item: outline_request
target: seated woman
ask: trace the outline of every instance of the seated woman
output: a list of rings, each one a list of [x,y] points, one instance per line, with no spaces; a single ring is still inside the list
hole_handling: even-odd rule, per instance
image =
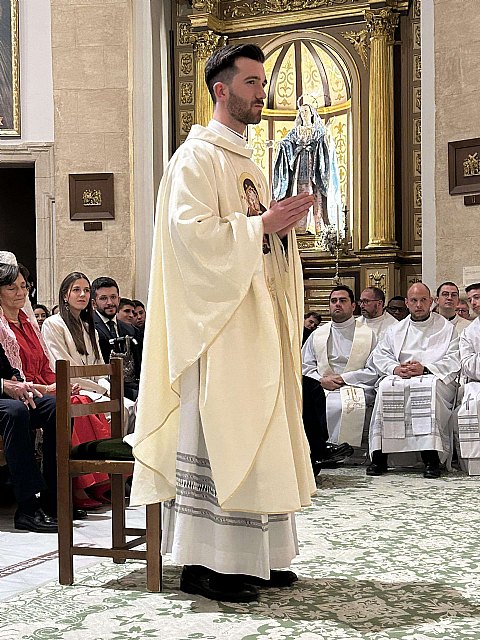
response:
[[[24,267],[11,265],[0,265],[0,304],[12,336],[17,346],[25,379],[29,382],[33,382],[36,389],[43,395],[55,393],[55,376],[36,330],[23,310],[27,296],[26,271]],[[72,438],[72,442],[76,444],[89,440],[109,437],[110,431],[109,426],[104,417],[90,416],[75,418]],[[84,491],[85,487],[93,488],[96,484],[101,483],[100,497],[107,487],[108,475],[104,474],[91,474],[74,480],[74,503],[77,508],[95,508],[100,506],[104,500],[95,500],[87,496]],[[78,394],[81,385],[75,384],[73,391]]]
[[[90,283],[86,275],[80,272],[73,272],[65,277],[60,286],[59,295],[59,313],[51,316],[43,323],[42,334],[52,368],[56,367],[55,362],[60,359],[66,360],[75,366],[98,364],[104,363],[94,322],[93,307],[93,302],[90,291]],[[97,401],[102,396],[107,400],[109,389],[109,382],[105,377],[95,381],[83,378],[77,380],[82,390],[82,395],[87,395]],[[134,402],[124,397],[126,431],[132,432],[134,424]]]
[[[38,304],[33,305],[33,311],[39,327],[41,330],[44,320],[49,317],[50,313],[48,309],[45,305],[36,303]]]

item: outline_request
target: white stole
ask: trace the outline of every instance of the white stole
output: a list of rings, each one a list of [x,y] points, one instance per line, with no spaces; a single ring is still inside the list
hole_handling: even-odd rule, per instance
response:
[[[339,442],[347,442],[353,446],[361,446],[366,407],[364,390],[348,384],[340,388],[341,410],[341,417]],[[366,362],[371,352],[373,331],[364,324],[356,323],[350,354],[343,373],[354,371],[364,368]],[[327,344],[331,329],[333,323],[329,322],[316,329],[313,335],[313,345],[317,360],[317,370],[320,376],[333,373],[328,360]],[[325,390],[326,396],[331,392]]]

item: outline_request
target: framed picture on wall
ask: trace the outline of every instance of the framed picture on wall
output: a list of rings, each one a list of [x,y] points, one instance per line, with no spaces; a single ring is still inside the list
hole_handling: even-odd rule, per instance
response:
[[[101,173],[95,174],[91,174],[69,174],[70,219],[87,221],[113,219],[115,218],[114,205],[114,173]]]
[[[20,99],[19,76],[19,45],[18,22],[18,0],[0,0],[0,137],[20,137],[21,133],[20,126]]]
[[[449,181],[449,192],[451,195],[460,194],[469,194],[480,193],[480,138],[452,142],[448,142]]]

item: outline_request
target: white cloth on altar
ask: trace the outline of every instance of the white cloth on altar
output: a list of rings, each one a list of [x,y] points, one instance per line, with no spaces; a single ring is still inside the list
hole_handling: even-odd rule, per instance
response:
[[[231,512],[222,510],[219,506],[204,438],[198,403],[200,388],[199,366],[197,362],[182,374],[180,389],[181,398],[179,440],[177,455],[177,490],[175,499],[163,504],[163,523],[162,554],[171,553],[173,562],[180,565],[199,564],[221,573],[243,573],[269,579],[269,570],[288,567],[298,551],[294,514],[266,515],[235,511]]]
[[[381,340],[389,327],[397,324],[398,321],[390,314],[385,311],[382,315],[376,318],[368,318],[361,316],[357,319],[357,323],[364,324],[370,328],[374,333],[376,337],[377,343]]]
[[[356,393],[361,394],[365,407],[372,406],[375,398],[374,386],[378,376],[374,368],[367,364],[368,357],[375,345],[376,341],[373,331],[369,330],[369,348],[358,363],[362,367],[355,370],[346,369],[348,364],[352,350],[356,328],[365,325],[357,324],[356,319],[353,317],[342,323],[330,321],[312,333],[305,343],[302,350],[302,371],[303,375],[319,380],[324,375],[330,373],[341,375],[347,386],[354,388]],[[341,390],[326,392],[326,403],[327,425],[330,443],[338,443],[341,439],[342,414],[345,410],[342,401]],[[317,331],[328,331],[327,348],[326,354],[320,352],[315,347],[315,335]],[[358,424],[358,434],[361,441],[361,433],[363,429],[363,420],[368,420],[370,412],[365,410],[361,415],[363,416],[362,424]]]
[[[430,450],[437,450],[442,461],[446,461],[451,451],[452,437],[450,418],[457,387],[456,380],[460,368],[459,347],[459,339],[454,325],[438,314],[432,313],[426,321],[415,321],[408,317],[389,329],[372,354],[373,363],[382,379],[379,384],[377,397],[371,421],[369,438],[370,452],[381,449],[385,453]],[[412,425],[410,387],[409,380],[401,379],[393,373],[396,366],[411,360],[418,361],[432,373],[421,376],[421,382],[427,385],[435,383],[435,392],[431,402],[435,418],[432,422],[431,432],[415,436]],[[381,411],[382,393],[390,391],[396,379],[404,381],[404,402],[405,428],[404,437],[385,437],[383,416]]]
[[[195,125],[168,165],[159,192],[148,305],[157,310],[146,326],[136,428],[132,440],[136,460],[130,504],[142,504],[170,500],[176,495],[176,451],[183,434],[179,433],[181,400],[180,385],[184,373],[196,362],[200,368],[200,392],[197,403],[218,501],[222,510],[264,514],[289,513],[309,504],[316,489],[301,417],[301,368],[300,347],[303,324],[303,274],[293,231],[288,236],[288,256],[276,234],[269,237],[271,253],[263,255],[263,224],[259,216],[246,216],[249,205],[245,190],[254,184],[260,203],[269,203],[268,189],[262,173],[250,159],[252,153],[235,134],[216,122],[206,128]]]

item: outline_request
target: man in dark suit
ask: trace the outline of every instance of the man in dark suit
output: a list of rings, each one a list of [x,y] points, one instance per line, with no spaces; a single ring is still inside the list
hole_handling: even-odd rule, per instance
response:
[[[116,316],[120,300],[118,285],[115,280],[109,277],[100,277],[93,281],[91,287],[91,293],[95,309],[95,326],[98,333],[100,347],[104,361],[108,364],[113,346],[109,340],[129,336],[138,343],[131,346],[135,365],[135,381],[125,380],[124,389],[125,396],[132,400],[136,400],[138,393],[138,382],[140,375],[142,346],[140,337],[135,327],[119,320]]]
[[[33,388],[33,384],[22,381],[19,372],[11,366],[2,346],[0,344],[0,433],[4,441],[4,453],[8,466],[18,508],[14,516],[14,525],[16,529],[52,533],[57,533],[57,521],[53,516],[56,512],[56,402],[54,397],[49,395],[43,396]],[[36,461],[33,430],[43,428],[43,476]],[[35,496],[40,492],[40,500]]]

